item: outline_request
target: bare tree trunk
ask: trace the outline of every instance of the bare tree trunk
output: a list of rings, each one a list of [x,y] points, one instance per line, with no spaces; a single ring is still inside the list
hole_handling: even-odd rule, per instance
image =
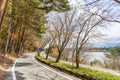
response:
[[[19,51],[20,39],[21,33],[22,27],[21,29],[22,25],[20,25],[18,36],[18,38],[15,51],[17,54]]]
[[[20,52],[23,46],[25,33],[26,27],[26,26],[24,26],[23,31],[21,37],[19,48],[19,50]]]
[[[72,66],[74,66],[74,50],[72,53]]]
[[[120,0],[113,0],[115,1],[120,4]]]
[[[76,55],[76,68],[79,68],[79,52],[77,52]]]
[[[51,48],[49,45],[48,52],[46,54],[46,58],[47,60],[50,52]]]
[[[51,47],[51,46],[54,41],[54,38],[49,45],[48,51],[46,55],[46,59],[48,59],[49,54],[52,48]]]
[[[2,0],[0,8],[0,29],[1,31],[2,24],[4,17],[7,5],[8,1],[9,0]]]
[[[56,62],[59,62],[62,52],[63,51],[57,51],[59,52],[58,56],[56,60]]]
[[[10,21],[10,25],[7,38],[5,50],[5,54],[8,50],[8,48],[10,44],[10,39],[11,41],[10,37],[11,39],[11,29],[13,28],[14,24],[14,17],[15,13],[14,6],[14,2],[13,0],[12,11],[11,13],[12,17]]]
[[[5,54],[7,52],[10,40],[11,34],[11,22],[10,25],[7,38],[5,50]]]

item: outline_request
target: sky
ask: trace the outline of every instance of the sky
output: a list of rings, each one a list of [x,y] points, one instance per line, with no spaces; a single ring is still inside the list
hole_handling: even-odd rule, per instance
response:
[[[96,40],[96,43],[95,43],[97,47],[110,47],[108,46],[112,47],[117,45],[120,44],[120,23],[114,23],[110,22],[112,23],[108,23],[104,26],[99,28],[100,32],[103,34],[101,35],[105,35],[103,37],[98,40]],[[76,7],[78,2],[79,1],[80,1],[80,4],[85,4],[85,1],[87,1],[89,3],[88,1],[92,1],[91,2],[95,0],[69,0],[70,1],[70,5],[73,7]],[[116,4],[117,5],[116,3],[115,6],[112,6],[111,9],[115,8],[114,9],[114,11],[110,13],[114,13],[113,19],[114,17],[115,16],[116,16],[118,12],[116,12],[120,10],[116,10],[119,9],[120,9],[120,5],[116,8]],[[108,0],[109,2],[110,3],[106,5],[112,4],[112,1],[111,3],[112,0],[111,1],[109,0]],[[120,19],[120,15],[116,17],[118,18],[119,19]],[[114,3],[116,2],[113,2]]]
[[[97,46],[103,47],[101,46],[109,47],[109,46],[113,47],[117,45],[120,45],[120,24],[116,23],[111,23],[107,24],[107,25],[108,26],[100,28],[101,33],[104,35],[106,35],[102,37],[101,40],[98,41],[98,45]]]

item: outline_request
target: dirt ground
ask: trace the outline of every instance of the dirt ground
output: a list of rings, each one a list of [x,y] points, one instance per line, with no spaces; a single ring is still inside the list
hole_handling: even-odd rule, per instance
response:
[[[4,58],[3,55],[0,55],[0,80],[5,80],[6,78],[6,71],[9,66],[12,62],[16,60],[17,56],[15,56],[11,55],[11,56],[7,54],[6,54]]]

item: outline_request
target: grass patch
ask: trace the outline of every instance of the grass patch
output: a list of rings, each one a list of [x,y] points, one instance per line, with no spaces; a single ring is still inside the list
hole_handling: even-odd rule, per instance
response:
[[[58,69],[71,74],[84,80],[120,80],[120,76],[118,76],[105,72],[94,70],[87,68],[79,67],[77,70],[74,65],[73,67],[72,65],[61,62],[56,63],[55,61],[48,59],[42,58],[44,57],[38,57],[36,54],[36,58],[40,61],[42,61],[42,62],[47,64],[51,66],[51,67],[58,68],[60,68]]]

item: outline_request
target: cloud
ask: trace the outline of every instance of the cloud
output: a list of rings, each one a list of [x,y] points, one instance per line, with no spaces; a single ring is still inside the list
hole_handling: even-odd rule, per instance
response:
[[[99,40],[95,43],[97,43],[102,45],[109,44],[116,44],[120,43],[120,24],[116,23],[110,23],[105,25],[107,26],[105,27],[103,27],[99,28],[99,29],[103,35],[106,35],[104,36]]]

